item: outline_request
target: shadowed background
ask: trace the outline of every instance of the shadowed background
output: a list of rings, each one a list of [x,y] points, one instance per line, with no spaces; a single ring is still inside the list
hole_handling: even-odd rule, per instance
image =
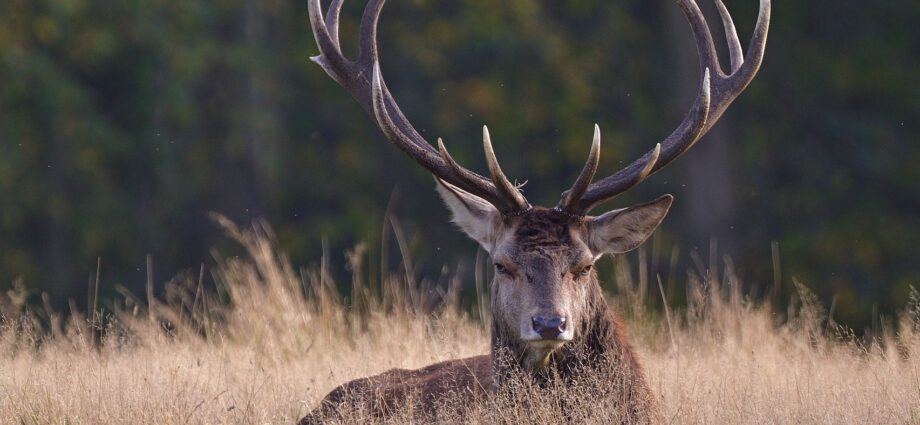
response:
[[[296,265],[319,261],[324,245],[336,273],[345,273],[342,252],[364,240],[372,246],[394,245],[384,218],[388,204],[406,235],[416,274],[437,281],[446,269],[471,273],[476,246],[451,227],[427,173],[387,143],[356,103],[307,58],[317,53],[306,19],[306,1],[249,0],[96,2],[76,0],[8,0],[0,4],[0,289],[20,282],[36,295],[46,291],[55,305],[84,304],[101,257],[100,298],[112,298],[116,284],[141,294],[149,271],[159,284],[176,273],[212,263],[211,249],[228,250],[226,239],[207,216],[213,210],[240,222],[265,217]],[[697,248],[707,262],[713,241],[733,259],[750,290],[763,295],[774,279],[772,243],[776,240],[786,293],[792,293],[791,276],[807,283],[826,304],[835,303],[835,320],[860,328],[904,305],[909,286],[920,283],[915,241],[920,240],[920,145],[916,144],[920,114],[920,2],[890,0],[868,6],[828,0],[775,2],[765,61],[758,77],[707,136],[688,154],[632,192],[603,206],[613,209],[671,192],[678,198],[655,243],[648,244],[653,264],[677,262],[655,268],[665,280],[681,282]],[[699,77],[691,33],[677,6],[668,0],[465,1],[391,0],[383,12],[379,35],[383,73],[406,114],[430,141],[443,136],[455,158],[475,170],[484,170],[479,127],[488,123],[501,165],[512,179],[529,180],[524,192],[533,203],[553,205],[576,176],[587,154],[593,123],[600,123],[604,138],[600,175],[610,174],[652,147],[675,127],[691,103]],[[745,43],[756,20],[757,0],[725,0]],[[349,0],[343,8],[342,39],[352,52],[363,1]],[[376,249],[371,270],[398,263],[398,252]],[[722,29],[711,3],[701,0],[717,39]]]

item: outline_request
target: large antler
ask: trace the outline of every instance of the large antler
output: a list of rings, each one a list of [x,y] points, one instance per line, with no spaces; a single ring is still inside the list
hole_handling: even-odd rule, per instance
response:
[[[388,140],[402,150],[439,179],[480,197],[494,205],[505,215],[529,209],[530,205],[517,188],[502,173],[492,148],[487,129],[484,127],[484,149],[491,179],[486,178],[458,165],[448,153],[442,141],[438,140],[438,151],[426,141],[405,117],[384,82],[380,72],[376,32],[378,19],[385,0],[370,0],[365,8],[360,27],[359,52],[356,60],[352,61],[342,55],[338,34],[339,16],[343,0],[332,0],[324,21],[319,0],[309,0],[309,13],[311,25],[320,53],[311,59],[321,66],[327,74],[349,92],[375,121]]]
[[[705,18],[694,0],[676,0],[690,23],[697,47],[702,78],[698,95],[691,109],[677,128],[652,150],[618,172],[589,185],[597,168],[600,139],[599,130],[595,127],[595,138],[588,161],[581,175],[571,189],[565,192],[557,208],[573,215],[582,216],[599,203],[622,193],[636,185],[671,162],[689,149],[715,124],[731,103],[750,83],[759,69],[763,58],[769,25],[771,5],[769,0],[760,0],[759,14],[747,54],[743,54],[741,45],[730,14],[721,0],[714,0],[722,20],[728,44],[731,67],[730,73],[725,73],[720,66],[712,36]]]

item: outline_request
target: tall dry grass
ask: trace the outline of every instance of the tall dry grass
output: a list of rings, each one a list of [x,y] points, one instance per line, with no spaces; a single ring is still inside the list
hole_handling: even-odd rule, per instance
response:
[[[395,368],[414,368],[442,360],[486,353],[489,342],[485,326],[458,306],[456,288],[443,293],[419,287],[408,275],[386,279],[379,287],[364,286],[360,246],[347,256],[355,277],[346,305],[324,266],[301,272],[273,248],[273,235],[264,224],[243,231],[225,222],[229,234],[245,247],[246,257],[225,259],[210,273],[217,290],[204,291],[203,276],[180,276],[161,297],[126,295],[107,317],[71,315],[67,321],[45,311],[28,310],[22,291],[9,291],[0,302],[0,421],[13,424],[194,423],[293,423],[315,405],[325,393],[343,381]],[[814,298],[801,286],[799,306],[781,320],[767,307],[746,301],[729,269],[717,278],[703,269],[688,281],[689,307],[654,315],[642,308],[650,290],[645,275],[634,285],[621,267],[615,304],[628,316],[634,341],[669,422],[698,424],[755,423],[920,423],[920,297],[909,301],[898,323],[876,340],[862,342],[833,327]],[[605,424],[615,413],[598,397],[613,385],[600,380],[580,389],[522,390],[516,396],[529,402],[503,399],[471,406],[463,420],[470,423],[549,423],[567,419]],[[457,405],[445,406],[444,421],[450,421]],[[359,424],[368,420],[358,412],[348,420]]]

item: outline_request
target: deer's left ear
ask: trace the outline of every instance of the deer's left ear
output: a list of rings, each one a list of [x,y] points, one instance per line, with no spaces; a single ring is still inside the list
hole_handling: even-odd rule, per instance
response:
[[[673,201],[673,196],[665,195],[651,202],[623,209],[612,211],[596,217],[589,217],[587,223],[589,248],[597,255],[604,254],[619,254],[633,250],[643,243],[656,229],[666,215]]]

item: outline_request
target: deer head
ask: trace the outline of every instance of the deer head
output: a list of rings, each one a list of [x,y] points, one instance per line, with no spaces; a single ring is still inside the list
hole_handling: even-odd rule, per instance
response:
[[[455,162],[440,138],[436,148],[426,141],[405,117],[387,88],[380,71],[375,28],[385,0],[370,0],[365,9],[360,28],[360,50],[355,61],[342,55],[338,37],[338,17],[343,0],[333,0],[324,20],[319,0],[309,0],[309,16],[320,54],[312,58],[371,115],[387,139],[434,175],[440,194],[452,212],[454,222],[490,254],[496,271],[492,286],[494,327],[507,334],[513,344],[523,346],[530,365],[542,365],[553,351],[582,335],[591,309],[601,291],[592,264],[603,255],[625,253],[637,247],[651,235],[667,213],[673,199],[669,194],[651,202],[594,216],[588,214],[596,205],[632,188],[686,152],[710,129],[727,108],[755,77],[763,58],[770,16],[770,0],[760,0],[759,14],[747,54],[743,53],[732,19],[721,0],[715,0],[725,30],[730,60],[730,71],[722,70],[706,20],[694,0],[676,0],[688,19],[697,46],[701,73],[698,95],[678,128],[655,147],[622,170],[593,182],[598,167],[601,143],[600,129],[595,125],[594,136],[586,164],[570,190],[565,191],[554,208],[533,207],[503,173],[493,150],[487,127],[483,129],[483,146],[488,169],[488,178],[473,172]]]

